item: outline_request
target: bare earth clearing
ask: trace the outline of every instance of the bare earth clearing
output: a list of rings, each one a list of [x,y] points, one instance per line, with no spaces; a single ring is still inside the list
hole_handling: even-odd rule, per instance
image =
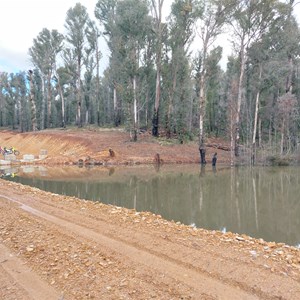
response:
[[[283,244],[270,243],[237,234],[208,231],[166,221],[159,216],[146,212],[140,214],[135,211],[48,193],[15,183],[0,180],[0,299],[193,299],[300,299],[300,250]],[[38,155],[41,149],[48,150],[48,158],[40,163],[48,164],[73,163],[80,159],[108,164],[119,164],[152,163],[155,154],[159,153],[164,162],[198,162],[199,156],[196,144],[168,145],[155,141],[147,134],[143,134],[137,144],[129,142],[127,133],[116,131],[66,131],[59,130],[25,134],[15,134],[0,131],[0,146],[16,146],[24,154]],[[219,162],[228,163],[229,153],[218,150]],[[115,152],[115,157],[109,157],[109,147]],[[216,150],[210,147],[208,153],[208,159]],[[210,141],[217,145],[220,141]]]

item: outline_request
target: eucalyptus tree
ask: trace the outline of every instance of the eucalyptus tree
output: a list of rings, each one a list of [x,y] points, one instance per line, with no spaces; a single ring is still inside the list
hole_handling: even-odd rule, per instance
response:
[[[164,0],[151,0],[151,9],[154,19],[154,24],[153,28],[155,33],[156,39],[155,47],[156,49],[156,78],[155,99],[154,110],[152,124],[152,135],[158,137],[159,133],[159,111],[161,95],[161,72],[162,50],[162,42],[163,32],[166,25],[163,23],[162,16]]]
[[[120,125],[121,121],[121,105],[118,93],[119,88],[118,88],[120,80],[120,73],[118,69],[120,64],[119,60],[120,56],[119,54],[120,40],[121,40],[118,28],[116,24],[117,12],[117,6],[120,0],[99,0],[96,4],[95,13],[95,17],[99,20],[100,24],[103,28],[103,35],[106,40],[108,46],[110,51],[109,64],[110,69],[109,73],[111,80],[110,85],[112,86],[113,96],[113,100],[114,120],[115,126]]]
[[[94,54],[94,58],[92,57],[86,59],[91,62],[87,63],[87,72],[90,72],[90,76],[92,77],[94,69],[96,69],[96,97],[97,119],[97,124],[100,125],[100,68],[100,60],[102,56],[101,52],[99,49],[99,39],[101,35],[100,31],[95,22],[90,20],[88,23],[88,25],[86,33],[88,42],[88,46],[86,50],[86,53],[90,55],[88,56],[93,56]]]
[[[299,121],[299,105],[295,95],[289,92],[288,92],[278,98],[277,103],[277,119],[279,122],[278,126],[281,134],[280,145],[280,156],[290,152],[292,147],[292,144],[296,144],[294,138],[292,138],[293,134],[291,131],[295,131],[294,127],[296,118]]]
[[[64,128],[66,127],[66,123],[65,118],[66,120],[65,111],[65,98],[64,93],[63,86],[61,78],[60,73],[57,69],[53,77],[53,81],[55,84],[55,86],[61,102],[61,127]]]
[[[8,80],[8,74],[4,72],[0,72],[0,127],[5,126],[6,122],[7,115],[6,108],[6,101],[7,95],[5,91],[6,84]]]
[[[70,47],[70,50],[76,62],[76,68],[74,76],[75,78],[75,88],[77,102],[76,119],[76,123],[80,128],[82,125],[81,109],[82,103],[82,88],[81,81],[82,69],[84,54],[84,48],[87,41],[86,32],[87,27],[89,19],[86,7],[79,3],[77,3],[74,7],[69,9],[66,16],[65,23],[66,33],[65,38]]]
[[[29,49],[29,53],[34,66],[38,69],[41,74],[43,86],[47,86],[46,92],[47,98],[47,116],[46,127],[51,127],[51,116],[52,94],[52,77],[55,73],[56,67],[57,56],[62,49],[63,45],[63,35],[56,30],[51,31],[46,28],[45,27],[33,41],[33,46]],[[41,128],[44,129],[44,118],[42,118],[42,124]],[[42,112],[42,116],[44,116],[44,106]],[[44,100],[43,98],[43,103],[45,103]]]
[[[235,8],[232,19],[229,24],[230,24],[233,32],[233,43],[240,59],[239,76],[237,90],[237,99],[236,104],[237,110],[235,116],[234,127],[232,139],[235,156],[239,156],[240,128],[241,106],[244,95],[244,85],[245,71],[248,58],[248,50],[253,43],[259,41],[263,35],[267,33],[270,26],[277,18],[277,11],[279,2],[276,0],[263,0],[253,1],[244,0],[236,2]]]
[[[25,74],[23,72],[21,73],[17,73],[13,84],[13,87],[15,91],[16,97],[16,105],[18,113],[19,129],[22,133],[26,131],[26,119],[25,121],[26,115],[26,96],[27,90],[25,82],[25,77],[24,79]]]
[[[17,119],[15,106],[16,108],[16,96],[15,91],[13,87],[13,83],[15,79],[15,74],[1,73],[1,93],[3,97],[3,101],[1,109],[1,118],[4,125],[7,126],[11,125],[13,130],[14,128],[15,130],[15,124]]]
[[[33,75],[33,71],[31,70],[28,71],[29,87],[29,97],[31,108],[31,123],[32,129],[33,131],[37,131],[37,125],[36,110],[35,97],[34,88]]]
[[[226,22],[230,19],[231,13],[235,4],[234,0],[213,0],[205,1],[201,0],[196,2],[196,9],[198,18],[196,28],[199,37],[201,42],[200,52],[201,54],[201,62],[199,74],[199,147],[201,163],[205,165],[205,129],[204,125],[206,117],[205,115],[206,109],[206,92],[208,76],[207,77],[208,58],[210,50],[221,33],[223,33]]]
[[[182,136],[186,122],[185,118],[187,111],[188,103],[184,101],[191,98],[188,94],[191,71],[189,60],[189,48],[193,39],[193,26],[195,19],[193,12],[193,6],[191,1],[183,0],[176,0],[171,7],[171,13],[169,17],[169,37],[166,43],[166,50],[163,67],[164,87],[167,91],[166,124],[166,132],[168,137],[170,137],[172,131],[177,131],[177,134]]]
[[[22,112],[20,110],[20,91],[19,93],[20,87],[20,75],[19,73],[13,74],[15,73],[10,73],[10,74],[1,78],[2,91],[1,91],[5,96],[5,104],[6,118],[6,125],[12,127],[12,130],[17,129],[18,125],[20,125],[20,117],[23,118],[22,116]]]
[[[206,101],[206,126],[204,126],[210,134],[214,134],[217,136],[223,129],[220,123],[222,103],[223,76],[223,72],[219,64],[222,57],[223,48],[219,46],[210,51],[207,57],[207,61],[206,72],[207,79],[205,95]]]
[[[85,124],[89,124],[90,122],[92,106],[93,105],[92,100],[92,93],[93,73],[96,66],[96,63],[93,56],[93,52],[94,48],[89,47],[85,49],[85,53],[83,61],[84,63],[85,68],[84,77],[84,83],[83,87],[84,93],[85,115]],[[99,93],[97,93],[97,99],[100,97]],[[99,84],[96,84],[97,88],[99,89]],[[97,110],[99,113],[98,106],[99,106],[97,103]]]
[[[76,78],[77,62],[76,57],[73,50],[69,48],[64,48],[62,54],[62,58],[64,63],[63,67],[59,68],[57,74],[59,76],[62,88],[63,86],[63,90],[67,90],[66,91],[67,96],[61,99],[65,102],[65,122],[68,123],[77,122],[77,103],[78,99],[76,96],[76,91],[77,89],[76,84],[77,76]]]
[[[299,106],[296,100],[297,92],[296,87],[297,79],[299,83],[299,75],[297,71],[297,63],[299,62],[300,52],[299,46],[300,40],[300,28],[292,14],[292,6],[288,5],[286,6],[282,6],[281,17],[275,25],[270,29],[276,34],[267,36],[268,42],[272,45],[270,48],[269,55],[272,59],[273,66],[271,75],[273,77],[277,87],[276,94],[276,100],[277,102],[275,106],[277,112],[274,123],[281,133],[280,149],[280,153],[283,154],[285,149],[291,149],[290,142],[292,139],[294,146],[297,142],[296,139],[299,138],[298,130],[296,124],[299,117]],[[273,65],[277,66],[275,69]]]
[[[282,104],[285,100],[287,107],[292,107],[292,95],[287,97],[283,94],[288,93],[292,94],[295,81],[295,71],[293,65],[295,64],[297,55],[299,55],[299,28],[294,18],[291,18],[291,7],[281,2],[277,9],[276,17],[267,30],[258,41],[252,43],[248,49],[247,66],[247,78],[250,78],[252,89],[255,92],[251,115],[253,115],[251,122],[252,132],[251,162],[254,163],[256,154],[257,145],[261,145],[264,137],[262,132],[268,132],[268,141],[272,150],[276,149],[273,139],[276,142],[277,131],[281,132],[281,153],[282,151],[283,139],[290,135],[289,132],[292,128],[297,115],[293,110],[288,122],[282,117],[288,114],[284,113],[282,108]],[[291,126],[286,126],[289,122]]]
[[[140,62],[140,53],[144,46],[145,42],[145,38],[150,27],[147,3],[145,0],[125,0],[118,3],[116,14],[116,25],[120,36],[119,36],[121,45],[119,49],[119,54],[122,60],[121,61],[120,69],[124,72],[122,74],[124,77],[122,87],[121,87],[124,100],[126,101],[127,106],[128,120],[132,120],[130,125],[131,129],[129,130],[134,133],[132,137],[135,142],[137,140],[138,120],[139,99],[138,98],[138,85]]]
[[[14,92],[15,103],[16,115],[17,117],[19,130],[22,132],[28,131],[29,128],[28,123],[27,116],[29,115],[27,112],[27,96],[26,77],[25,72],[20,72],[15,74],[10,83],[13,94]]]
[[[68,56],[68,51],[64,50],[63,53],[64,65],[58,68],[55,77],[52,79],[55,84],[57,96],[60,99],[61,115],[60,123],[63,128],[68,124],[74,123],[74,120],[76,120],[76,115],[75,110],[76,106],[75,91],[75,81],[74,76],[76,68],[76,63],[73,58]]]
[[[145,43],[144,48],[141,54],[141,66],[139,72],[140,89],[142,93],[140,97],[144,99],[144,102],[141,106],[139,117],[140,122],[143,122],[142,126],[146,127],[148,129],[151,125],[150,125],[152,120],[152,125],[153,127],[153,114],[155,103],[157,83],[157,71],[155,67],[156,61],[156,53],[157,49],[156,44],[157,37],[154,31],[149,30],[145,38]],[[161,99],[161,92],[160,97]]]

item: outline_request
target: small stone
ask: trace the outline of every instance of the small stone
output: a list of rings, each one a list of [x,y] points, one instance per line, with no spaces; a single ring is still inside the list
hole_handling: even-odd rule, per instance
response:
[[[28,246],[27,245],[26,250],[27,252],[31,252],[34,251],[34,246],[32,245]]]
[[[120,284],[120,287],[123,287],[128,286],[128,282],[125,280],[126,281],[122,281]]]

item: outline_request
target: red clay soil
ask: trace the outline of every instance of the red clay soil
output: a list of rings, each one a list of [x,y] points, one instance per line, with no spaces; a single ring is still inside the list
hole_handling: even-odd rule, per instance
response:
[[[283,244],[269,243],[243,235],[199,229],[165,220],[160,216],[147,212],[141,212],[99,203],[54,194],[0,179],[0,300],[58,299],[196,299],[300,299],[300,249]],[[159,153],[165,162],[198,162],[198,151],[196,143],[165,145],[165,140],[154,140],[147,134],[141,135],[137,143],[130,142],[126,133],[115,131],[104,132],[94,131],[51,130],[37,133],[15,134],[8,132],[0,132],[0,146],[15,146],[24,154],[39,155],[41,149],[48,151],[48,158],[42,163],[72,163],[82,159],[87,159],[108,164],[121,164],[152,163],[155,154]],[[220,155],[220,161],[226,162],[230,154],[216,150]],[[116,157],[110,157],[109,148],[114,151]],[[216,149],[208,149],[208,155],[214,153]]]

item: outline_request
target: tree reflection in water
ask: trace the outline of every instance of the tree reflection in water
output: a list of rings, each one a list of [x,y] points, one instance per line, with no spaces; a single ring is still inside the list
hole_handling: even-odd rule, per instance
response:
[[[67,174],[63,179],[53,177],[45,179],[45,174],[41,175],[30,176],[26,173],[19,172],[18,177],[8,179],[34,186],[55,193],[69,195],[124,207],[133,208],[139,211],[149,211],[161,215],[167,219],[181,222],[188,225],[193,224],[198,227],[214,230],[220,230],[224,227],[228,231],[245,234],[268,241],[284,242],[290,245],[298,245],[300,240],[300,204],[299,200],[300,188],[300,169],[295,167],[220,168],[214,172],[211,166],[181,166],[174,167],[162,166],[158,169],[141,167],[133,168],[111,168],[104,172],[96,168],[84,171],[82,177],[78,176],[74,179],[67,179]]]

